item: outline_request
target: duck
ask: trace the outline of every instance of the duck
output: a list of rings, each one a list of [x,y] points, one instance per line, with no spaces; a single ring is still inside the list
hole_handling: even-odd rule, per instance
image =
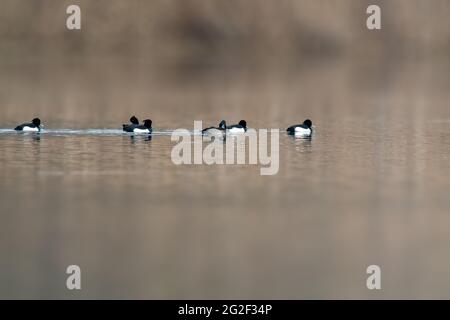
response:
[[[226,127],[227,132],[230,133],[234,134],[235,133],[245,133],[247,130],[247,122],[244,120],[242,120],[237,124],[229,126]]]
[[[288,133],[289,134],[295,135],[308,137],[311,136],[313,131],[312,126],[312,122],[310,119],[306,119],[302,124],[293,125],[286,129],[286,130]]]
[[[18,131],[27,132],[40,132],[41,130],[41,121],[39,118],[35,118],[30,122],[32,123],[25,123],[17,126],[14,130]]]
[[[224,133],[226,129],[226,122],[227,121],[223,120],[219,123],[219,126],[217,127],[209,127],[202,130],[202,134],[214,134],[218,132]]]
[[[152,133],[152,120],[148,119],[147,119],[142,122],[145,124],[141,125],[137,125],[134,127],[132,131],[128,131],[131,132],[141,134],[146,134]]]
[[[134,128],[138,127],[139,125],[139,120],[134,116],[133,116],[129,119],[130,123],[131,124],[123,124],[123,131],[128,132],[133,132]]]

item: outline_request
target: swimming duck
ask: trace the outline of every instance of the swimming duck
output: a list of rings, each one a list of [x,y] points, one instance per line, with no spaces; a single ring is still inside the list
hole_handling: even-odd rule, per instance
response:
[[[311,136],[312,134],[312,121],[308,119],[307,119],[302,123],[304,124],[299,124],[291,126],[285,130],[289,133],[287,134],[290,134],[302,136]]]
[[[223,120],[219,123],[219,126],[217,127],[209,127],[202,130],[202,134],[213,134],[219,132],[225,132],[226,128],[226,122],[227,121]]]
[[[152,120],[148,119],[144,120],[144,125],[139,125],[135,126],[131,132],[143,134],[147,133],[152,133]]]
[[[40,132],[41,130],[41,120],[38,118],[34,118],[31,123],[25,123],[20,125],[15,128],[16,131],[31,132]]]
[[[226,127],[227,131],[227,132],[232,133],[245,133],[247,130],[247,124],[245,120],[241,120],[239,123],[239,124],[228,126]]]
[[[132,116],[129,121],[130,121],[131,124],[123,124],[123,131],[128,132],[133,132],[134,128],[137,128],[135,127],[139,126],[139,120],[134,116]]]

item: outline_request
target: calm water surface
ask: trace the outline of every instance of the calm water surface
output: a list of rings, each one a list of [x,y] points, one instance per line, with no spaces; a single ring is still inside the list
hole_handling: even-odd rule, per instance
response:
[[[442,89],[448,84],[448,66],[403,69],[389,76],[376,76],[367,83],[358,84],[361,70],[342,72],[341,68],[307,74],[296,82],[281,79],[263,80],[250,85],[230,84],[224,92],[214,85],[209,89],[187,90],[174,100],[191,104],[192,114],[180,107],[175,114],[171,108],[150,109],[155,125],[162,133],[150,139],[131,136],[115,131],[125,115],[107,114],[99,121],[84,122],[83,128],[107,128],[111,131],[76,131],[70,116],[62,111],[61,127],[73,130],[39,134],[19,134],[4,130],[0,132],[0,298],[387,298],[450,298],[450,179],[450,129],[449,94]],[[260,176],[258,166],[226,165],[176,166],[171,162],[170,153],[174,144],[167,133],[179,126],[192,130],[193,120],[204,119],[209,126],[224,118],[232,122],[245,118],[253,128],[284,128],[301,120],[309,115],[317,126],[312,140],[296,139],[280,133],[280,170],[276,176]],[[70,293],[65,287],[65,267],[77,263],[82,269],[82,291]],[[366,267],[371,264],[381,265],[383,290],[376,292],[366,290]],[[3,128],[12,127],[18,115],[28,119],[24,114],[9,110],[2,123]],[[47,128],[58,128],[56,119],[47,112]],[[208,112],[196,110],[195,103],[214,106]],[[218,101],[228,95],[230,109],[221,108]],[[238,101],[245,106],[240,114]],[[88,118],[81,107],[80,117]],[[309,90],[322,86],[320,92]]]

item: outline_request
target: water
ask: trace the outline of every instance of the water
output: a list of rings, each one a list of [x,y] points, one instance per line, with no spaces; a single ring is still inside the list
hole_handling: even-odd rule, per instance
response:
[[[450,298],[450,257],[448,247],[450,239],[450,179],[450,125],[448,64],[411,63],[377,71],[379,67],[351,62],[296,73],[271,73],[266,76],[177,85],[153,92],[151,98],[145,90],[125,91],[120,99],[102,105],[101,95],[86,91],[91,84],[79,82],[74,93],[63,91],[55,101],[66,101],[57,109],[41,99],[43,90],[54,84],[58,93],[58,81],[24,85],[23,109],[5,108],[0,133],[0,298],[309,298]],[[299,139],[280,133],[280,170],[276,176],[261,176],[258,165],[175,166],[169,157],[173,146],[169,133],[179,127],[193,130],[193,120],[205,120],[204,125],[216,125],[223,118],[231,122],[246,119],[252,128],[283,128],[302,121],[307,116],[315,122],[316,130],[311,140]],[[157,131],[150,140],[145,136],[134,137],[117,129],[132,113],[153,118]],[[19,134],[7,129],[39,113],[47,125],[43,134]],[[72,293],[65,288],[65,267],[75,263],[82,268],[82,291]],[[366,287],[366,267],[372,263],[382,266],[382,291],[369,291]],[[103,90],[117,96],[116,80],[105,80]],[[81,102],[75,114],[72,109],[76,95]],[[125,110],[121,107],[128,98],[132,101]],[[98,109],[84,103],[90,100]]]

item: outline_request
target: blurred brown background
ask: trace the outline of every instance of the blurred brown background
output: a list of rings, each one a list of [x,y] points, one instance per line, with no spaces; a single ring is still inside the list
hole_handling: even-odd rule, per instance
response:
[[[2,38],[2,63],[15,59],[67,61],[76,57],[80,59],[138,59],[149,60],[154,65],[166,64],[193,67],[203,65],[225,66],[235,58],[240,57],[235,64],[284,63],[320,56],[350,55],[354,57],[369,58],[383,54],[438,55],[450,49],[450,25],[447,15],[450,4],[445,0],[422,1],[418,0],[373,1],[349,0],[334,1],[286,0],[277,1],[199,0],[129,0],[66,1],[50,0],[37,1],[27,0],[2,0],[2,9],[0,15],[0,34]],[[82,32],[71,32],[65,29],[66,7],[71,4],[79,4],[82,10]],[[381,6],[383,32],[369,32],[365,27],[366,9],[371,3]]]
[[[269,91],[265,88],[255,89],[261,97],[259,101],[248,101],[240,91],[249,92],[249,87],[242,89],[242,83],[256,85],[270,78],[272,85],[282,77],[287,82],[312,70],[325,69],[336,60],[347,60],[348,64],[364,63],[368,68],[356,70],[359,74],[376,73],[406,59],[446,60],[450,49],[450,24],[448,17],[450,3],[445,0],[424,1],[418,0],[374,1],[347,0],[333,1],[283,0],[279,1],[195,0],[176,1],[172,0],[137,1],[109,0],[84,1],[32,0],[2,0],[0,15],[0,101],[2,125],[11,125],[37,113],[51,125],[77,126],[98,125],[114,126],[128,118],[130,113],[156,114],[156,125],[173,126],[172,113],[184,114],[190,119],[179,126],[190,126],[192,118],[215,121],[224,115],[239,119],[248,104],[257,103],[262,110],[272,110],[275,104],[293,108],[297,97],[289,99],[289,93],[284,94],[288,101],[263,95]],[[79,4],[82,11],[82,31],[70,31],[66,29],[66,9],[69,4]],[[369,31],[366,27],[366,9],[369,4],[379,4],[382,10],[382,31]],[[317,99],[321,96],[321,89],[316,87]],[[218,99],[217,91],[225,94]],[[209,119],[205,113],[213,113]],[[270,99],[273,105],[266,105]]]
[[[450,59],[450,0],[398,0],[386,1],[344,0],[161,0],[147,1],[125,0],[0,0],[0,298],[223,298],[284,298],[449,298],[450,184]],[[117,133],[113,136],[49,133],[33,136],[3,131],[39,115],[48,128],[119,128],[132,115],[151,118],[156,129],[192,128],[194,119],[211,126],[225,118],[230,124],[246,118],[251,128],[282,128],[310,117],[317,127],[311,140],[296,139],[280,133],[280,172],[274,176],[260,176],[256,166],[175,166],[169,157],[173,145],[168,135],[154,136],[151,141]],[[70,264],[80,264],[84,276],[80,293],[66,290],[64,269]],[[369,291],[366,287],[366,267],[372,263],[382,266],[382,291]],[[80,4],[82,12],[82,31],[66,30],[67,5]],[[382,31],[366,30],[367,5],[379,4],[382,11]]]

